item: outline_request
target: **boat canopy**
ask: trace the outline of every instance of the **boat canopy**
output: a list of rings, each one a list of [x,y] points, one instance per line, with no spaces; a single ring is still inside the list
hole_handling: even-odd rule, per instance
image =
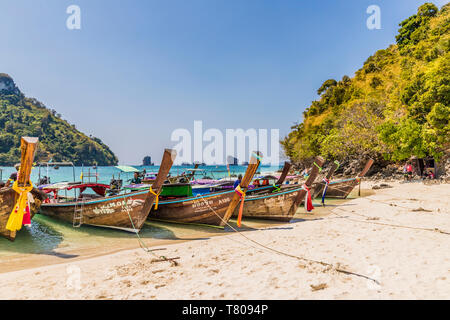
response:
[[[271,175],[268,175],[264,176],[259,176],[254,179],[255,180],[277,180],[278,178],[278,177]]]
[[[38,188],[46,193],[50,193],[52,192],[56,193],[60,190],[66,190],[79,189],[80,194],[84,192],[87,188],[91,188],[95,193],[101,196],[105,196],[106,192],[106,190],[110,188],[110,186],[108,185],[96,183],[81,183],[77,184],[61,183],[55,183],[57,184],[53,184],[41,186]]]
[[[127,172],[125,173],[132,172],[139,172],[139,170],[133,167],[129,166],[115,166],[115,168],[116,168],[122,171],[123,172]]]

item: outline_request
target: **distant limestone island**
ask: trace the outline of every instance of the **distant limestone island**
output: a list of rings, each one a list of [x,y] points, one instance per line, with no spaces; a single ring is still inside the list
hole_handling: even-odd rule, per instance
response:
[[[0,73],[0,166],[10,166],[20,162],[20,137],[25,136],[39,137],[39,148],[35,158],[37,162],[51,160],[55,162],[70,161],[77,165],[95,165],[106,166],[118,164],[118,157],[97,137],[87,136],[79,131],[65,120],[61,119],[61,115],[54,110],[48,109],[44,104],[33,98],[27,98],[18,88],[11,77],[5,73]]]

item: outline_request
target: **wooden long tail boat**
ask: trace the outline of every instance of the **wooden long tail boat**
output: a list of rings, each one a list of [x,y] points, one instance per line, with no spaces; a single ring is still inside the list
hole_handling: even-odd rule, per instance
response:
[[[354,188],[356,186],[360,183],[361,178],[365,176],[370,169],[374,162],[374,159],[369,159],[362,171],[354,178],[338,180],[336,181],[331,181],[328,186],[327,191],[325,196],[328,198],[340,198],[344,199],[347,198]]]
[[[322,197],[325,187],[327,183],[329,184],[332,176],[338,168],[339,166],[339,162],[335,161],[334,161],[331,167],[322,181],[319,181],[315,183],[314,182],[312,194],[313,199],[317,198],[318,196]]]
[[[273,186],[263,188],[259,188],[248,192],[244,202],[243,213],[243,217],[252,218],[267,219],[287,222],[291,220],[295,214],[298,208],[304,200],[308,191],[312,186],[319,172],[319,167],[323,166],[324,160],[321,156],[315,158],[315,165],[312,167],[310,175],[304,185],[282,185],[291,164],[285,164],[283,173],[278,182],[278,187],[274,190]],[[238,216],[238,210],[234,210],[234,216]]]
[[[158,207],[153,210],[149,216],[149,219],[189,224],[200,224],[224,227],[239,202],[239,195],[233,190],[213,192],[208,194],[189,197],[182,197],[160,201]],[[258,152],[253,152],[252,156],[243,179],[240,184],[240,188],[245,190],[251,181],[260,163],[259,159],[263,156]]]
[[[176,150],[165,149],[161,165],[155,181],[151,187],[143,191],[132,192],[114,196],[98,197],[93,199],[85,200],[79,198],[68,202],[44,203],[41,207],[41,213],[48,216],[68,222],[72,223],[74,227],[78,227],[84,224],[89,225],[117,229],[132,232],[139,232],[157,199],[160,190],[171,168],[176,155]]]
[[[14,241],[18,230],[7,230],[7,223],[19,199],[19,194],[11,187],[0,188],[0,235],[12,241]],[[21,188],[31,187],[30,178],[34,157],[38,144],[38,138],[28,137],[21,137],[21,165],[18,173],[17,186]],[[42,202],[46,197],[43,193],[40,192],[34,187],[27,196],[29,205],[30,215],[30,221],[39,209]]]

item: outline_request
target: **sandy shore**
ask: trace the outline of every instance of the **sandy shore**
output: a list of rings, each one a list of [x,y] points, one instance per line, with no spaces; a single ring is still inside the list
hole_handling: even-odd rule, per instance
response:
[[[291,223],[238,234],[234,234],[164,246],[167,250],[153,251],[157,256],[179,257],[177,267],[168,262],[154,262],[155,256],[140,249],[124,251],[109,255],[55,265],[0,274],[0,299],[450,299],[450,184],[426,185],[419,183],[389,183],[393,188],[376,190],[374,195],[356,199],[335,207],[329,215],[306,220],[298,219]],[[287,256],[262,248],[247,238],[266,246],[291,255]],[[373,183],[367,182],[363,187],[368,188]],[[343,273],[338,270],[349,271],[356,274]],[[310,260],[323,262],[330,265],[324,265]]]

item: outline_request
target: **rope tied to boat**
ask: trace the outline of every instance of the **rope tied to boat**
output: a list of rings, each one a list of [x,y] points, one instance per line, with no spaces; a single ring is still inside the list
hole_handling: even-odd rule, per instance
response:
[[[323,168],[320,166],[315,162],[312,164],[317,167],[319,170],[319,172],[321,172]]]
[[[322,206],[325,206],[325,198],[326,194],[330,181],[329,179],[325,178],[322,180],[325,184],[324,189],[323,188],[321,203],[322,201]]]
[[[178,264],[175,260],[179,259],[179,257],[172,258],[168,258],[164,256],[159,256],[154,253],[145,243],[141,238],[139,234],[139,230],[137,230],[130,214],[130,210],[128,206],[128,202],[125,198],[125,193],[122,198],[123,199],[122,204],[122,209],[124,212],[125,210],[128,215],[130,222],[135,234],[136,235],[140,246],[143,251],[151,254],[162,261],[167,261],[171,263],[173,267],[174,266],[178,265]]]
[[[240,197],[241,204],[240,205],[238,217],[237,222],[238,227],[241,227],[241,220],[242,220],[244,201],[245,203],[246,190],[243,190],[239,184],[235,189],[235,191]]]
[[[149,192],[154,195],[156,196],[155,203],[155,208],[153,209],[157,210],[158,208],[159,201],[159,197],[162,191],[162,187],[158,193],[154,193],[156,192],[152,189],[152,186],[150,186]]]
[[[335,171],[338,170],[339,166],[340,168],[340,164],[336,159],[334,162],[337,166],[335,170]]]
[[[263,157],[254,152],[252,154],[253,158],[254,157],[261,162],[263,159]]]
[[[312,205],[312,200],[311,191],[309,187],[305,184],[304,185],[303,183],[302,188],[307,191],[305,197],[305,206],[306,210],[308,213],[312,211],[314,208],[313,203]]]
[[[378,284],[381,283],[377,280],[363,274],[358,273],[347,270],[340,267],[338,263],[337,267],[333,264],[318,260],[309,259],[304,257],[291,254],[269,247],[259,242],[248,237],[242,232],[238,230],[228,223],[228,221],[224,220],[222,216],[217,213],[204,198],[202,195],[199,195],[203,201],[211,210],[223,223],[229,227],[235,232],[247,240],[268,251],[274,252],[274,253],[299,260],[322,265],[328,267],[337,272],[364,278],[373,281]]]
[[[10,231],[17,231],[21,229],[23,225],[30,225],[31,223],[30,207],[28,197],[29,192],[33,191],[33,184],[29,181],[29,186],[21,187],[18,186],[18,180],[13,183],[12,189],[20,195],[9,217],[8,221],[6,225],[6,229]]]
[[[274,188],[272,192],[277,192],[281,190],[280,187],[278,187],[274,182],[273,187]]]

